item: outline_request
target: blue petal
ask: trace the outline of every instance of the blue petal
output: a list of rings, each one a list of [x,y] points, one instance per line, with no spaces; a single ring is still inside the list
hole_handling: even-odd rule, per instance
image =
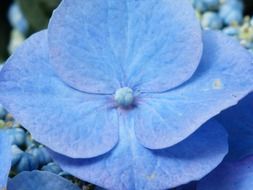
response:
[[[239,44],[236,40],[221,33],[212,31],[205,31],[203,34],[204,48],[203,56],[199,67],[192,79],[179,87],[161,94],[145,94],[140,97],[139,104],[141,125],[136,126],[136,133],[138,138],[143,145],[149,148],[156,149],[163,148],[174,145],[182,140],[192,133],[209,119],[217,114],[224,109],[229,107],[235,104],[243,97],[253,89],[253,67],[251,54]]]
[[[5,132],[6,131],[0,130],[0,188],[1,190],[5,188],[6,186],[7,181],[9,173],[9,172],[11,165],[11,147],[10,140]]]
[[[100,95],[92,95],[81,92],[67,86],[57,77],[48,61],[47,32],[43,31],[29,38],[7,62],[0,75],[0,100],[7,110],[12,113],[17,120],[27,129],[31,132],[34,138],[57,152],[73,157],[84,158],[96,156],[104,153],[110,150],[118,141],[118,134],[117,115],[116,110],[108,108],[111,97]]]
[[[187,183],[190,181],[199,179],[208,173],[221,162],[227,151],[227,136],[225,130],[216,121],[211,121],[202,127],[195,133],[187,139],[172,147],[166,149],[156,150],[147,149],[138,143],[134,131],[134,125],[138,125],[133,118],[123,114],[120,120],[120,140],[118,145],[111,151],[99,157],[90,159],[73,159],[51,152],[54,160],[66,171],[77,177],[98,185],[107,189],[118,190],[138,190],[142,189],[149,190],[163,189],[175,187],[179,185]]]
[[[78,187],[69,181],[59,176],[49,172],[33,171],[31,172],[23,172],[15,177],[9,181],[8,186],[8,190],[80,190]]]
[[[230,160],[240,159],[246,156],[253,154],[253,99],[253,92],[239,102],[239,104],[224,111],[216,117],[219,122],[227,129],[229,136],[229,153],[227,157],[226,158]]]
[[[195,16],[193,8],[188,0],[175,1],[173,0],[164,0],[160,1],[154,0],[108,0],[104,1],[98,0],[65,0],[54,13],[49,25],[49,35],[50,59],[60,76],[69,84],[73,87],[83,91],[99,93],[112,93],[120,86],[128,86],[143,91],[163,91],[179,85],[191,77],[197,66],[201,57],[202,49],[201,32],[199,24]]]
[[[230,162],[224,162],[216,169],[198,183],[197,188],[197,190],[252,190],[253,184],[253,157],[251,156],[246,158],[242,160]]]

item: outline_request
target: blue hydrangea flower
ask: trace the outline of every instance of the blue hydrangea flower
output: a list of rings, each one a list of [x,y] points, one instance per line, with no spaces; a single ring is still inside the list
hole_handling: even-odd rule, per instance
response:
[[[73,184],[69,181],[59,176],[49,172],[35,171],[31,171],[33,172],[23,172],[20,174],[16,176],[8,182],[8,190],[29,190],[27,189],[34,190],[81,190],[77,186]]]
[[[251,93],[240,101],[238,104],[224,111],[215,118],[225,127],[228,132],[229,136],[229,153],[226,157],[226,160],[239,160],[251,155],[253,155],[253,140],[252,142],[253,134],[253,93]]]
[[[229,136],[229,152],[226,156],[223,162],[213,171],[205,177],[198,182],[195,188],[195,183],[187,185],[182,187],[182,190],[251,190],[253,185],[253,144],[252,138],[253,136],[253,92],[246,97],[241,100],[238,104],[224,111],[215,118],[227,129]]]
[[[253,156],[249,156],[241,160],[233,161],[228,161],[224,162],[216,169],[198,183],[197,188],[197,190],[252,190],[253,184]]]
[[[253,134],[253,92],[243,99],[236,105],[224,111],[215,118],[227,129],[229,136],[229,152],[223,162],[217,168],[204,178],[198,182],[196,190],[251,190],[253,185],[253,144],[252,140]]]
[[[1,128],[0,131],[0,188],[1,190],[6,188],[6,185],[10,168],[11,166],[11,147],[10,140],[7,134]]]
[[[162,189],[171,188],[203,177],[220,163],[227,152],[227,136],[225,130],[214,120],[208,120],[224,109],[235,104],[253,89],[253,68],[251,55],[235,40],[220,33],[211,31],[201,31],[200,27],[189,1],[158,0],[88,0],[84,1],[74,0],[64,0],[54,13],[47,30],[39,32],[28,39],[7,62],[0,75],[0,100],[19,122],[29,130],[35,139],[49,147],[55,160],[59,162],[63,169],[80,178],[109,189],[125,190],[146,189]]]

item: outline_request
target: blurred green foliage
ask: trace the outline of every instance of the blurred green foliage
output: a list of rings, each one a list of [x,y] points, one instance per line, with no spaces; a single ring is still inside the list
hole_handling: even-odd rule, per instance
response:
[[[60,2],[60,0],[16,0],[17,2],[20,6],[23,13],[29,24],[29,34],[33,33],[40,30],[47,28],[48,22],[52,14],[52,11],[57,7]]]
[[[26,34],[23,34],[27,37],[37,31],[47,28],[48,23],[54,9],[59,5],[60,1],[61,0],[15,0],[18,4],[20,7],[23,14],[27,21],[29,26],[28,30]],[[1,0],[0,3],[0,63],[5,60],[9,56],[8,47],[10,39],[12,27],[8,19],[8,12],[10,7],[13,2],[12,0]]]
[[[3,0],[1,1],[0,10],[0,63],[4,60],[9,56],[8,51],[8,45],[10,38],[11,26],[8,20],[7,15],[9,8],[12,2],[11,0]]]

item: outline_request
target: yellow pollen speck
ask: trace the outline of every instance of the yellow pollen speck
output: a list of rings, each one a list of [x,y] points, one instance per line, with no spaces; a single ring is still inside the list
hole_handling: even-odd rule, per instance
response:
[[[221,89],[223,85],[221,80],[220,79],[216,79],[215,81],[214,79],[213,85],[213,89]]]
[[[156,175],[154,174],[147,176],[147,179],[150,180],[154,180],[156,177]]]

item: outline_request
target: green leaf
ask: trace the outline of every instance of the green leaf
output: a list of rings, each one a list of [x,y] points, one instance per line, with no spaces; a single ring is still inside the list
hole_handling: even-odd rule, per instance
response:
[[[20,6],[22,11],[28,22],[30,26],[30,31],[31,33],[47,28],[48,23],[50,18],[52,14],[52,11],[57,7],[60,2],[60,0],[28,0],[30,1],[24,0],[17,0],[17,1]]]

